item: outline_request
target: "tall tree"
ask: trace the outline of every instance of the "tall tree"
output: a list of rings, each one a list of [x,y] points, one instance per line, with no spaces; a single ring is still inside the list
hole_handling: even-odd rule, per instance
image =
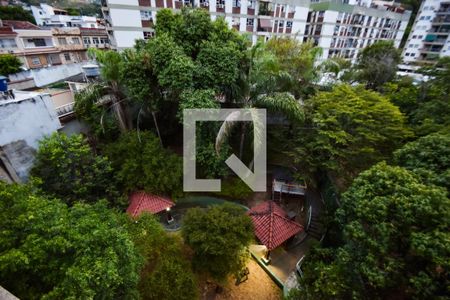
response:
[[[384,163],[380,163],[359,176],[342,198],[341,205],[336,214],[336,221],[342,229],[342,244],[336,248],[324,248],[313,251],[311,255],[307,255],[302,266],[303,276],[300,280],[300,289],[293,298],[300,299],[433,299],[445,298],[448,293],[448,275],[450,264],[450,234],[448,230],[450,217],[450,202],[443,189],[424,185],[414,175],[403,168],[388,166]]]
[[[56,199],[47,199],[34,194],[26,185],[10,185],[0,182],[0,264],[0,279],[3,287],[22,299],[126,299],[137,297],[137,286],[142,259],[133,244],[128,233],[123,226],[122,216],[107,207],[104,202],[91,205],[77,203],[71,208]]]
[[[73,135],[69,137],[64,134],[56,133],[41,140],[39,146],[31,173],[37,186],[50,195],[58,197],[71,206],[78,201],[95,202],[103,198],[107,199],[114,205],[123,205],[123,201],[116,187],[113,170],[110,163],[106,157],[98,155],[94,155],[92,151],[81,135]]]
[[[360,82],[366,84],[366,87],[371,89],[378,90],[384,83],[391,81],[395,78],[397,70],[397,66],[401,59],[399,50],[395,48],[393,42],[389,41],[380,41],[368,46],[362,50],[357,59],[357,62],[355,67],[356,71],[356,79]]]
[[[243,253],[253,237],[251,220],[244,212],[242,208],[233,204],[225,204],[227,205],[213,206],[206,210],[199,208],[189,209],[183,221],[182,234],[185,241],[195,252],[193,264],[197,269],[208,272],[216,281],[222,282],[230,274],[235,274],[241,270],[245,261]]]
[[[314,97],[305,102],[306,123],[298,130],[294,129],[293,146],[286,150],[304,172],[316,173],[317,168],[339,174],[339,188],[345,190],[352,178],[375,162],[388,158],[395,149],[411,134],[405,125],[405,119],[397,107],[390,103],[386,98],[375,92],[367,90],[363,86],[352,87],[348,85],[339,85],[329,92],[320,92]]]

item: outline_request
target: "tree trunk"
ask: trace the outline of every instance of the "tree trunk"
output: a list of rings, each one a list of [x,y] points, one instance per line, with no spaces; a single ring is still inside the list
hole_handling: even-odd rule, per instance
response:
[[[246,129],[247,125],[247,123],[243,122],[242,124],[241,131],[240,146],[239,153],[239,157],[242,162],[244,152],[245,136]]]
[[[153,111],[151,112],[153,119],[156,129],[160,142],[161,146],[163,146],[162,140],[159,129],[156,117],[156,113]]]
[[[119,123],[119,127],[122,133],[128,131],[131,126],[129,126],[129,122],[122,103],[120,97],[120,92],[118,88],[117,83],[112,83],[113,94],[111,95],[112,97],[112,103],[114,111]]]

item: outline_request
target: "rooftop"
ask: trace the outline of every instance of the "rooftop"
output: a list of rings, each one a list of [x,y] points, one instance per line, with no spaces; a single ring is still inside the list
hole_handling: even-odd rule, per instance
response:
[[[171,207],[175,205],[170,199],[155,195],[142,192],[135,192],[129,197],[130,203],[127,209],[127,213],[133,217],[137,217],[143,212],[148,212],[154,214],[156,214]]]
[[[3,26],[7,26],[11,27],[16,30],[40,30],[41,28],[39,26],[35,25],[30,22],[26,21],[7,20],[3,20]]]

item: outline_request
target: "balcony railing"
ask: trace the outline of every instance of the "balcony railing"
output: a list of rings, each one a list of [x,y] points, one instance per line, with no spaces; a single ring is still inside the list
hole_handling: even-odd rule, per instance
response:
[[[56,108],[55,109],[58,116],[60,118],[67,116],[74,113],[74,106],[75,102],[71,102],[71,103],[66,104]]]

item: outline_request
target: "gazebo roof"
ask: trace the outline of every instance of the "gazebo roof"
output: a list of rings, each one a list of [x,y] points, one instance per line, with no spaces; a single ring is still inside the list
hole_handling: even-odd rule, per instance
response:
[[[166,209],[166,208],[174,206],[174,203],[170,199],[155,195],[150,194],[143,192],[136,192],[131,194],[129,198],[130,203],[127,209],[127,213],[134,217],[138,216],[143,212],[148,212],[154,214],[156,214]]]
[[[254,226],[255,234],[262,243],[270,250],[275,249],[288,239],[303,230],[303,226],[294,221],[288,219],[285,211],[273,201],[265,201],[251,208],[247,213],[252,219]]]

